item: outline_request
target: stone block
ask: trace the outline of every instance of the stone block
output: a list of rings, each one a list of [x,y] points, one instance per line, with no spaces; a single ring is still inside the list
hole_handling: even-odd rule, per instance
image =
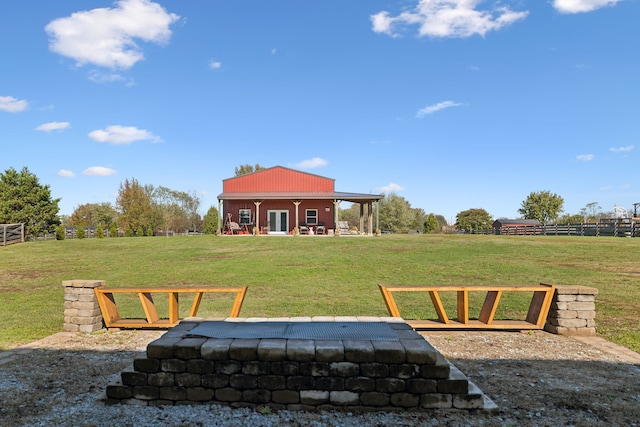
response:
[[[198,374],[188,373],[184,372],[182,373],[178,373],[174,374],[175,381],[175,385],[186,387],[196,387],[201,386],[201,380],[202,376]]]
[[[595,315],[596,315],[595,311],[578,311],[577,314],[577,318],[584,319],[595,319]]]
[[[459,409],[476,409],[484,407],[484,399],[483,395],[479,394],[453,394],[452,407]]]
[[[315,379],[311,377],[305,376],[292,376],[287,378],[287,388],[293,390],[298,390],[296,391],[302,390],[315,389]]]
[[[263,375],[258,377],[258,385],[257,383],[258,388],[269,390],[281,390],[286,389],[286,377],[279,375]]]
[[[374,349],[376,362],[387,363],[404,363],[406,360],[406,350],[400,341],[372,341]]]
[[[159,388],[152,386],[134,386],[132,392],[133,398],[141,400],[151,400],[159,398]]]
[[[595,311],[595,303],[593,302],[573,302],[567,304],[567,310],[586,311]]]
[[[200,348],[207,340],[206,338],[184,338],[174,344],[173,353],[175,358],[184,359],[195,359],[201,357]]]
[[[200,359],[192,359],[187,361],[186,366],[186,371],[190,373],[201,374],[210,373],[214,372],[214,362],[208,360]]]
[[[318,405],[326,403],[330,401],[330,392],[321,390],[304,390],[300,392],[300,403],[307,405]]]
[[[174,386],[169,387],[161,387],[159,391],[159,398],[162,399],[172,401],[179,401],[187,399],[187,395],[186,388],[182,387]]]
[[[157,386],[161,387],[174,386],[174,376],[172,373],[164,372],[156,372],[148,374],[147,379],[147,384],[151,386]]]
[[[334,362],[329,365],[330,368],[329,375],[333,376],[346,377],[351,377],[360,375],[360,367],[358,364],[351,362]]]
[[[244,390],[242,396],[243,401],[253,403],[268,403],[271,399],[271,392],[268,390],[255,389],[253,390]]]
[[[407,363],[403,364],[389,364],[389,376],[396,378],[406,379],[413,378],[419,375],[420,372],[419,365]]]
[[[107,397],[113,399],[129,399],[133,397],[132,388],[124,385],[117,385],[107,385],[106,392]]]
[[[102,322],[97,323],[84,325],[78,325],[78,332],[87,333],[95,332],[101,330],[102,328]]]
[[[346,361],[362,363],[363,362],[375,362],[375,357],[374,348],[371,341],[357,340],[343,340],[344,352],[345,359]]]
[[[275,390],[277,391],[272,391],[271,396],[271,400],[276,403],[283,404],[295,404],[300,402],[300,394],[304,392],[307,393],[310,391],[304,391],[300,392],[291,390]]]
[[[424,338],[420,337],[420,339],[400,341],[405,349],[406,357],[407,362],[411,363],[426,364],[434,364],[437,359],[437,350],[430,345]]]
[[[255,389],[257,386],[257,376],[251,375],[239,374],[235,374],[230,376],[229,380],[229,384],[231,387],[243,390],[246,389]]]
[[[271,372],[272,374],[289,376],[293,375],[297,375],[299,371],[299,364],[296,362],[285,361],[283,362],[271,362]]]
[[[162,371],[179,373],[180,372],[185,372],[187,363],[185,360],[173,358],[171,359],[165,359],[161,360],[160,366]]]
[[[433,379],[414,378],[412,379],[406,380],[405,385],[406,391],[417,394],[436,393],[437,391],[437,381]]]
[[[376,384],[374,379],[369,377],[360,376],[358,377],[354,377],[346,378],[344,384],[345,389],[349,391],[358,392],[362,392],[375,391]]]
[[[333,404],[339,406],[355,405],[359,404],[359,394],[354,392],[346,391],[330,391],[329,401]]]
[[[329,363],[323,362],[302,362],[298,364],[299,366],[298,374],[317,377],[320,376],[328,376],[330,371],[329,368]]]
[[[376,392],[363,392],[360,396],[360,400],[363,405],[375,407],[381,407],[389,405],[390,397],[388,393]]]
[[[201,386],[208,388],[217,389],[227,387],[229,384],[229,376],[222,374],[202,374],[201,377]]]
[[[201,345],[200,350],[201,356],[203,359],[216,361],[219,360],[227,360],[229,357],[229,347],[233,340],[231,339],[210,339]]]
[[[258,345],[260,341],[259,339],[234,339],[229,346],[229,358],[235,360],[246,361],[257,360],[257,355]]]
[[[63,332],[79,332],[79,325],[68,323],[64,323],[62,329]]]
[[[389,374],[389,365],[382,363],[361,363],[360,366],[360,375],[374,378],[378,378],[387,377]]]
[[[215,362],[214,367],[214,371],[217,373],[229,375],[235,374],[241,372],[242,367],[242,363],[238,361],[227,360],[223,361]]]
[[[121,380],[123,385],[130,386],[142,386],[147,385],[147,374],[133,371],[122,371],[121,374]]]
[[[586,319],[563,319],[559,318],[558,320],[557,318],[557,325],[560,327],[573,328],[577,328],[586,327]]]
[[[140,359],[134,359],[133,364],[135,371],[148,373],[155,372],[160,372],[160,360],[156,359],[150,359],[142,358]]]
[[[386,393],[393,393],[402,392],[406,390],[406,384],[404,380],[396,378],[390,378],[380,378],[376,379],[376,391]]]
[[[241,372],[247,375],[268,375],[271,371],[271,363],[267,362],[255,361],[251,361],[243,362]]]
[[[451,394],[442,394],[435,393],[431,394],[426,394],[421,396],[420,403],[420,407],[426,409],[443,409],[452,408],[453,403],[453,399]]]
[[[214,395],[216,400],[223,402],[229,402],[240,401],[242,397],[242,392],[233,388],[225,387],[227,388],[216,389]]]
[[[294,361],[304,362],[305,361],[310,361],[315,359],[315,344],[313,340],[291,339],[287,341],[286,352],[286,356],[287,360]]]
[[[345,379],[341,377],[334,377],[320,377],[315,379],[315,388],[319,390],[336,391],[341,391],[345,390]]]
[[[182,339],[181,338],[173,337],[169,337],[168,338],[166,334],[152,342],[147,345],[147,355],[149,358],[160,359],[167,359],[173,357],[173,346]]]
[[[319,340],[315,342],[315,356],[317,361],[332,362],[337,361],[341,361],[345,360],[345,353],[344,346],[342,341],[332,340]]]
[[[267,361],[279,361],[284,360],[286,352],[286,339],[261,339],[258,345],[257,352],[258,360]]]
[[[214,391],[210,389],[202,387],[190,387],[186,389],[187,399],[191,401],[200,402],[209,401],[213,399],[214,395]]]
[[[394,406],[405,408],[419,407],[420,401],[420,396],[410,393],[390,393],[390,403]]]

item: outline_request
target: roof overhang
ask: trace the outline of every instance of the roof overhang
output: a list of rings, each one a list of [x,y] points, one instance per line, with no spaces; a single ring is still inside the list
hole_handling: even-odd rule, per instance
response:
[[[308,200],[331,200],[346,201],[356,203],[378,201],[384,198],[384,195],[376,194],[346,193],[347,192],[239,192],[235,193],[222,193],[217,196],[218,200]]]

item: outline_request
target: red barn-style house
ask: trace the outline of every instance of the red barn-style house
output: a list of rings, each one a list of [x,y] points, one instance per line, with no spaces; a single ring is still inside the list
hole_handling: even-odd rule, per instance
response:
[[[366,230],[369,235],[373,235],[373,204],[385,197],[383,195],[336,192],[334,188],[335,180],[317,175],[298,171],[280,166],[276,166],[251,173],[223,180],[223,192],[218,196],[220,217],[219,232],[226,234],[293,234],[296,227],[300,234],[330,234],[336,229],[338,206],[341,201],[360,204],[360,231]]]

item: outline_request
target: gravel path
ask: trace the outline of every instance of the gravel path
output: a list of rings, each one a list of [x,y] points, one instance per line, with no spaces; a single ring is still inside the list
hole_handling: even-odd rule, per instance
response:
[[[98,400],[108,382],[114,380],[150,342],[163,333],[156,331],[103,332],[90,334],[58,333],[39,341],[0,354],[0,426],[208,426],[536,426],[640,426],[640,355],[597,338],[579,340],[540,332],[431,332],[422,334],[492,399],[500,407],[493,412],[445,410],[398,414],[382,413],[355,414],[335,412],[307,413],[284,411],[272,413],[250,409],[235,409],[214,405],[148,407],[124,405],[104,406]]]

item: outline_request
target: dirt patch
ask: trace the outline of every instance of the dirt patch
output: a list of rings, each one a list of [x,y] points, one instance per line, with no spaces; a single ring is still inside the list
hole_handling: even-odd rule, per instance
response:
[[[426,339],[459,368],[499,406],[494,412],[431,411],[420,414],[374,414],[361,417],[353,414],[335,414],[333,420],[321,423],[312,415],[276,413],[260,418],[253,425],[319,426],[360,424],[409,426],[414,425],[441,426],[476,425],[497,426],[553,426],[568,425],[591,426],[638,426],[640,418],[640,362],[573,339],[541,332],[456,332],[423,332]],[[101,406],[97,400],[109,381],[113,381],[149,343],[164,333],[157,331],[102,332],[91,334],[58,333],[32,344],[0,354],[0,425],[77,425],[79,418],[87,422],[82,425],[104,426],[117,424],[142,426],[163,425],[210,425],[212,406],[145,408],[129,405]],[[248,425],[238,422],[238,410],[231,410],[228,423],[220,420],[218,425]],[[384,423],[378,419],[384,415]]]

